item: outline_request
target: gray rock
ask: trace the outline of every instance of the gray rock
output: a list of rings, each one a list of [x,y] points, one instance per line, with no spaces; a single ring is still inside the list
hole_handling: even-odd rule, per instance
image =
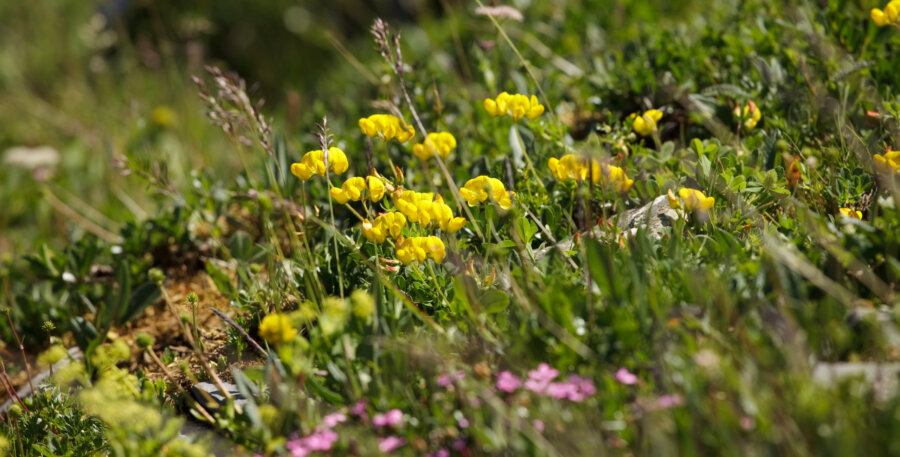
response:
[[[848,312],[847,321],[852,326],[857,327],[866,320],[875,323],[880,330],[885,339],[885,342],[890,346],[900,348],[900,327],[897,326],[893,314],[888,311],[880,309],[865,307],[855,307]]]
[[[644,228],[655,238],[661,238],[664,228],[672,226],[674,220],[679,217],[678,213],[669,206],[666,195],[662,195],[641,207],[629,210],[623,215],[617,218],[617,228],[623,231],[630,231]],[[539,260],[555,249],[566,251],[573,249],[574,245],[572,237],[559,241],[556,245],[545,247],[535,252],[535,260]],[[595,238],[602,238],[606,236],[596,226],[591,233]]]
[[[839,362],[835,363],[819,363],[814,366],[812,377],[814,382],[824,386],[833,386],[844,380],[856,377],[860,378],[874,390],[875,398],[879,401],[886,401],[897,394],[900,383],[900,363],[854,362]]]
[[[671,227],[673,223],[679,216],[677,212],[669,206],[668,200],[666,195],[662,195],[642,207],[628,210],[624,216],[619,219],[617,226],[623,230],[629,230],[642,228],[646,228],[650,234],[656,238],[660,238],[665,227]]]
[[[213,412],[226,403],[226,397],[218,388],[214,383],[205,382],[201,382],[191,387],[192,393],[198,402],[205,407],[211,412]],[[223,386],[234,399],[235,405],[241,408],[247,403],[247,399],[240,393],[235,385],[227,382],[222,382]],[[210,404],[208,396],[215,400],[215,404]]]

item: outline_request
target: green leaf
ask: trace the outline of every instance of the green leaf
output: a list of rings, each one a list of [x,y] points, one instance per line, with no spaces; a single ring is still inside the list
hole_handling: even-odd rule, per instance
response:
[[[123,324],[129,322],[141,314],[145,309],[158,301],[162,295],[161,290],[157,284],[148,282],[138,287],[132,294],[126,308],[122,312],[119,319],[118,324]]]
[[[228,275],[220,269],[212,262],[206,262],[205,269],[207,273],[211,278],[219,291],[227,298],[232,299],[237,296],[237,290],[235,285],[231,281]]]
[[[251,258],[253,249],[253,243],[248,233],[241,231],[236,231],[231,237],[228,244],[231,255],[238,260],[247,261]]]
[[[494,314],[505,310],[509,305],[510,300],[508,295],[502,291],[494,289],[486,291],[477,297],[479,304],[483,311],[490,314]]]

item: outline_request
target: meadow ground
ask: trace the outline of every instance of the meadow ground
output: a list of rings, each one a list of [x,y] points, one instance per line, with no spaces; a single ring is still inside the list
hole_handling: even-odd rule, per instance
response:
[[[266,2],[157,0],[94,2],[0,2],[0,302],[0,397],[7,401],[0,425],[0,456],[236,456],[397,455],[457,456],[734,455],[898,455],[900,428],[900,209],[896,203],[900,170],[900,57],[900,0],[743,1],[509,0]]]

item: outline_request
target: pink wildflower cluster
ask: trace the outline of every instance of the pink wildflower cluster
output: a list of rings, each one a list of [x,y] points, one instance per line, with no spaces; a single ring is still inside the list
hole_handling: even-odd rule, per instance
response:
[[[465,376],[465,374],[461,369],[455,373],[447,373],[440,375],[437,379],[437,384],[441,387],[446,388],[458,381],[462,380]]]
[[[292,457],[304,457],[315,451],[329,451],[340,436],[332,429],[348,420],[348,410],[341,410],[324,417],[321,425],[317,427],[314,433],[302,438],[297,438],[287,442],[285,446],[291,453]],[[377,429],[386,428],[396,429],[404,426],[403,413],[398,409],[393,409],[385,413],[375,415],[371,422],[373,427]],[[378,447],[381,452],[388,453],[406,444],[406,438],[392,435],[379,439]],[[349,414],[364,422],[369,422],[365,402],[361,401],[350,408]]]
[[[321,428],[312,434],[306,437],[293,440],[286,443],[285,446],[291,453],[292,457],[304,457],[315,451],[326,451],[330,450],[332,446],[338,439],[338,434],[329,428]]]
[[[524,383],[524,388],[535,393],[558,399],[567,399],[574,402],[580,402],[596,393],[596,388],[591,380],[574,374],[570,375],[567,380],[556,380],[560,373],[546,363],[542,363],[534,370],[529,371],[528,376]],[[523,384],[521,379],[507,371],[502,371],[498,376],[496,386],[498,390],[508,393],[514,392]]]
[[[403,413],[398,409],[393,409],[383,414],[376,414],[372,420],[372,425],[376,428],[388,427],[393,428],[398,428],[403,426]]]

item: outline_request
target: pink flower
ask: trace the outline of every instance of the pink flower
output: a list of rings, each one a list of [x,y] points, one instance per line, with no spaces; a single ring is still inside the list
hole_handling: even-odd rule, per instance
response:
[[[323,419],[323,425],[328,428],[332,428],[336,426],[341,423],[345,422],[347,420],[347,416],[342,412],[337,412],[325,416]]]
[[[578,394],[577,389],[572,385],[568,383],[564,382],[550,382],[546,387],[544,393],[552,398],[561,399],[567,398],[571,395]]]
[[[445,388],[457,381],[461,380],[465,377],[465,373],[461,370],[460,370],[453,374],[448,374],[446,373],[439,376],[437,380],[437,384],[441,387]]]
[[[626,368],[622,367],[615,373],[615,377],[617,381],[623,384],[628,385],[632,385],[637,383],[638,377],[632,373],[629,372]]]
[[[566,396],[570,401],[577,402],[583,401],[588,397],[593,395],[596,393],[596,389],[592,381],[586,378],[582,378],[576,375],[570,375],[569,382],[570,387]]]
[[[442,448],[434,452],[430,453],[429,453],[427,457],[450,457],[450,451],[445,448]]]
[[[465,429],[466,427],[467,429],[470,424],[470,422],[464,417],[462,417],[457,420],[459,427]]]
[[[551,381],[559,375],[559,371],[550,367],[547,363],[541,363],[536,370],[531,370],[528,374],[530,379],[539,380],[548,382]]]
[[[596,394],[596,389],[591,379],[586,378],[582,378],[576,375],[571,375],[569,378],[570,382],[585,396],[591,396]]]
[[[402,446],[406,444],[405,438],[394,436],[389,436],[384,438],[379,439],[379,443],[378,446],[380,451],[384,453],[389,453]]]
[[[508,371],[501,371],[497,379],[496,388],[504,392],[511,393],[517,390],[521,385],[521,379],[512,374]]]
[[[357,417],[362,421],[367,421],[368,417],[366,411],[367,404],[363,401],[358,401],[350,410],[350,414]]]
[[[539,394],[543,394],[549,386],[550,382],[559,374],[558,370],[551,368],[547,363],[541,363],[536,370],[531,370],[528,374],[529,378],[525,383],[525,388]]]
[[[465,440],[461,439],[455,439],[451,446],[453,449],[459,452],[463,452],[467,447]]]
[[[544,422],[538,419],[533,420],[533,425],[534,429],[540,433],[544,431],[545,426]]]
[[[677,394],[671,395],[664,395],[660,396],[657,400],[658,405],[660,409],[666,409],[683,404],[683,398]]]
[[[393,409],[383,414],[378,414],[373,417],[372,422],[373,426],[377,428],[386,427],[395,427],[402,426],[403,422],[403,413],[398,409]]]
[[[314,451],[325,451],[330,450],[332,446],[339,438],[337,433],[331,430],[327,429],[318,431],[313,434],[301,439],[297,439],[287,442],[285,446],[291,453],[292,457],[304,457]]]

